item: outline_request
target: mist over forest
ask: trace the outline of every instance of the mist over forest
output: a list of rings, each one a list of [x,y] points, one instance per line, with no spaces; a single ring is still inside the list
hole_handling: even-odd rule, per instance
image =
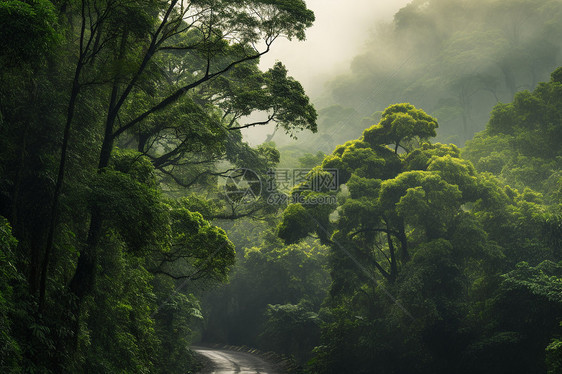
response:
[[[548,80],[550,74],[562,61],[560,34],[560,9],[558,1],[483,1],[414,1],[399,10],[391,20],[372,22],[372,34],[350,64],[350,72],[336,73],[324,83],[324,88],[314,98],[319,114],[319,133],[314,135],[303,134],[301,143],[279,138],[280,144],[299,145],[328,153],[337,145],[360,135],[363,130],[378,121],[381,112],[393,103],[409,102],[437,118],[442,125],[437,132],[439,141],[450,142],[461,146],[477,132],[484,130],[491,110],[497,102],[510,102],[517,91],[533,90],[539,82]]]
[[[0,373],[137,373],[450,374],[562,374],[562,0],[420,0],[391,2],[356,0],[346,3],[333,0],[0,0]]]

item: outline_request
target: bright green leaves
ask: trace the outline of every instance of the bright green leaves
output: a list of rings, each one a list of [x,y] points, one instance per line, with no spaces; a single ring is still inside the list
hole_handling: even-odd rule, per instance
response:
[[[214,98],[220,98],[216,104],[225,112],[225,126],[230,129],[237,129],[263,125],[273,122],[291,136],[298,131],[309,130],[316,133],[317,127],[316,123],[317,113],[305,93],[300,83],[288,75],[287,69],[282,63],[278,62],[266,72],[260,72],[256,62],[252,61],[235,67],[227,74],[221,77],[212,83],[212,89],[217,91]],[[266,117],[262,120],[245,123],[242,120],[254,112],[260,113],[259,118]]]
[[[279,61],[264,74],[267,90],[267,97],[273,102],[268,105],[268,109],[272,111],[274,119],[288,134],[295,130],[309,130],[313,132],[317,131],[316,121],[317,117],[316,111],[309,101],[300,83],[292,78],[287,76],[287,69]]]
[[[336,206],[288,205],[279,228],[279,236],[291,244],[314,232],[332,247],[332,297],[340,301],[356,297],[371,288],[372,277],[386,281],[393,285],[402,284],[405,298],[419,304],[420,310],[431,314],[427,328],[456,312],[446,304],[446,297],[433,291],[440,290],[448,296],[455,295],[465,281],[462,268],[469,261],[490,261],[490,266],[483,266],[477,273],[481,278],[483,272],[497,268],[497,264],[502,255],[498,248],[486,244],[487,237],[479,221],[470,213],[467,205],[479,202],[478,207],[483,206],[482,191],[497,192],[501,195],[497,200],[508,201],[506,194],[493,183],[487,188],[471,163],[460,158],[460,150],[454,145],[432,144],[423,141],[435,134],[436,120],[409,104],[397,104],[384,111],[380,123],[364,131],[363,138],[346,142],[323,159],[322,170],[338,169],[340,189]],[[313,195],[314,191],[299,191],[299,196]],[[420,295],[424,295],[432,300],[418,300]],[[465,235],[475,240],[468,244]],[[397,152],[399,147],[403,147],[404,153]],[[412,295],[405,291],[411,287]]]
[[[395,176],[401,169],[401,160],[391,150],[386,147],[378,145],[372,146],[367,143],[360,140],[347,141],[344,145],[336,147],[332,155],[327,156],[322,163],[322,167],[326,169],[337,169],[339,172],[339,180],[340,184],[346,183],[351,176],[355,174],[362,177],[384,179]]]
[[[347,183],[351,198],[356,199],[362,197],[372,199],[378,196],[382,180],[379,179],[367,178],[355,175],[353,175]]]
[[[338,212],[339,218],[337,223],[342,235],[351,233],[362,228],[366,228],[377,227],[380,223],[382,212],[379,201],[376,197],[378,196],[378,191],[373,195],[347,199],[344,204],[339,207]]]
[[[279,236],[284,239],[287,243],[293,243],[302,239],[308,234],[313,232],[317,234],[323,244],[329,243],[330,229],[330,217],[337,205],[337,200],[336,191],[338,187],[336,184],[337,180],[337,170],[332,172],[325,170],[322,167],[318,166],[310,170],[306,177],[305,181],[295,186],[291,192],[289,204],[284,213],[282,221],[279,227]]]
[[[305,40],[305,29],[310,27],[315,19],[314,13],[307,8],[305,2],[301,0],[287,0],[283,1],[269,0],[252,0],[236,1],[228,0],[237,5],[241,4],[251,9],[256,9],[258,13],[262,15],[259,26],[264,29],[272,31],[272,37],[279,35],[283,35],[290,39],[294,37],[300,40]]]
[[[414,171],[400,174],[397,178],[385,181],[381,184],[380,202],[388,217],[396,215],[416,227],[423,227],[428,238],[437,238],[442,236],[446,233],[448,225],[459,210],[462,196],[458,186],[449,184],[438,175],[432,172]]]
[[[372,233],[384,233],[393,239],[384,239],[388,251],[393,252],[398,241],[405,261],[408,257],[406,227],[433,239],[446,236],[454,219],[461,211],[461,205],[469,201],[476,201],[479,186],[474,168],[470,163],[461,159],[459,149],[453,145],[432,144],[419,142],[435,135],[436,120],[409,104],[396,104],[384,110],[380,123],[364,131],[362,139],[350,141],[336,148],[332,154],[325,157],[321,168],[338,170],[340,186],[345,184],[350,198],[340,200],[334,219],[336,227],[323,218],[332,215],[327,207],[322,207],[327,211],[319,215],[320,208],[310,209],[299,205],[289,206],[285,212],[279,236],[292,243],[313,231],[329,231],[338,228],[340,238],[346,238],[348,234],[352,240],[371,245],[378,236]],[[313,217],[322,224],[321,230],[305,228],[308,217]],[[407,150],[405,154],[397,154],[398,145]],[[408,150],[411,145],[418,148]],[[387,145],[395,145],[391,150]]]
[[[221,282],[226,280],[229,272],[235,261],[235,251],[234,246],[222,229],[212,225],[199,213],[189,211],[180,204],[171,204],[169,212],[172,232],[171,247],[169,251],[163,251],[157,255],[156,266],[154,272],[164,274],[176,279],[187,279],[196,280],[204,278]]]
[[[385,159],[377,155],[377,154],[372,148],[357,148],[353,147],[346,150],[341,157],[342,162],[349,170],[353,170],[353,174],[364,177],[371,177],[379,175],[382,179],[384,176],[377,172],[384,168],[386,164]]]
[[[534,92],[524,91],[516,93],[511,104],[497,104],[492,111],[486,130],[476,136],[474,140],[468,142],[464,155],[475,163],[479,171],[488,171],[497,175],[507,183],[521,190],[528,186],[546,194],[547,199],[554,202],[557,186],[556,181],[562,167],[562,156],[560,145],[562,141],[562,126],[560,122],[562,99],[562,84],[556,80],[558,70],[553,73],[551,82],[539,83]]]
[[[428,167],[427,171],[436,171],[443,180],[452,185],[456,185],[463,192],[463,201],[473,201],[477,199],[477,195],[478,181],[474,167],[470,162],[457,157],[455,158],[448,155],[442,157],[433,157]]]
[[[166,218],[163,205],[160,200],[160,194],[155,185],[152,165],[143,157],[133,152],[117,152],[112,166],[94,176],[90,184],[89,204],[99,210],[111,230],[115,230],[127,244],[130,251],[137,253],[145,252],[152,245],[165,245],[167,238]]]
[[[380,197],[382,205],[385,209],[392,210],[409,191],[413,189],[423,190],[424,199],[431,204],[444,204],[448,205],[447,198],[445,201],[441,201],[444,194],[454,199],[459,204],[461,195],[458,186],[451,185],[435,173],[419,171],[403,172],[394,179],[387,180],[382,183]],[[455,203],[450,206],[455,206]]]
[[[283,214],[283,219],[278,229],[278,236],[288,244],[295,243],[307,236],[313,229],[315,225],[311,220],[311,216],[301,204],[290,204],[285,210]]]
[[[363,137],[366,142],[372,145],[394,145],[395,153],[401,147],[409,151],[410,143],[414,140],[423,141],[435,136],[438,125],[436,119],[426,114],[423,110],[417,109],[411,104],[404,103],[402,104],[395,104],[389,107],[383,112],[382,117],[379,123],[364,131]]]
[[[433,157],[443,157],[448,155],[454,158],[460,158],[460,151],[458,147],[453,144],[445,144],[437,143],[433,144],[425,142],[420,145],[420,147],[415,149],[406,155],[404,159],[407,170],[426,170],[433,159]]]

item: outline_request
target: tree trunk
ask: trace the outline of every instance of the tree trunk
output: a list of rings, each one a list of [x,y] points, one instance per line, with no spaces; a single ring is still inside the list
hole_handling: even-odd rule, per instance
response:
[[[80,254],[75,273],[69,285],[70,290],[78,299],[77,305],[80,305],[83,298],[92,291],[95,281],[95,277],[97,258],[97,248],[102,234],[103,218],[102,213],[99,207],[93,207],[91,213],[90,227],[86,244]],[[114,139],[113,130],[118,110],[115,106],[117,99],[119,88],[119,71],[114,78],[108,108],[103,141],[100,153],[98,167],[98,173],[102,173],[109,164],[113,147]],[[122,37],[118,59],[121,60],[124,56],[128,31],[125,30]]]
[[[59,162],[58,174],[52,201],[49,220],[49,226],[43,260],[41,267],[39,298],[39,309],[43,310],[46,294],[46,282],[49,263],[52,251],[58,211],[58,205],[64,181],[66,163],[70,132],[75,110],[77,99],[80,89],[79,81],[83,65],[81,56],[77,64],[73,81],[71,94],[69,102],[61,149],[61,154]]]
[[[75,273],[69,285],[70,290],[78,299],[77,306],[79,307],[84,296],[91,292],[95,279],[95,269],[97,261],[97,253],[96,249],[99,243],[102,231],[102,216],[99,208],[93,208],[92,213],[88,237],[85,247],[80,253]]]
[[[395,254],[395,248],[392,239],[391,235],[388,231],[386,234],[390,253],[391,266],[390,273],[390,280],[393,282],[396,278],[398,273],[397,268],[397,266]]]
[[[410,257],[408,249],[407,237],[406,237],[404,224],[405,223],[401,222],[398,229],[398,238],[401,244],[401,252],[402,262],[404,263],[409,261]]]

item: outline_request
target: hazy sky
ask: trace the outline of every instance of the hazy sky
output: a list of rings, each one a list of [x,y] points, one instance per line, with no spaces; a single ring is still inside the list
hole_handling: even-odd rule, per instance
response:
[[[289,74],[301,82],[311,97],[319,94],[318,90],[322,88],[325,81],[330,80],[328,76],[348,71],[350,62],[364,44],[376,23],[382,20],[391,20],[394,13],[412,0],[305,0],[308,8],[314,11],[316,18],[314,25],[306,32],[307,40],[303,42],[282,40],[277,40],[274,44],[271,51],[262,58],[261,63],[262,70],[271,67],[276,60],[282,61],[289,70]]]
[[[302,42],[295,40],[290,41],[283,39],[276,40],[270,52],[261,58],[260,66],[263,70],[267,70],[278,60],[283,62],[287,67],[290,75],[300,82],[313,102],[315,98],[322,96],[322,90],[325,84],[333,77],[349,71],[351,60],[357,55],[368,39],[377,23],[381,21],[391,21],[394,14],[412,0],[305,0],[308,8],[314,11],[316,19],[313,26],[306,31],[307,39]],[[263,142],[267,135],[273,131],[272,125],[242,131],[246,140],[255,145]]]

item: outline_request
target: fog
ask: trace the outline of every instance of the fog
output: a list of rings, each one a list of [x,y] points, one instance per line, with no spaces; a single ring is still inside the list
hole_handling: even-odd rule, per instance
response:
[[[287,67],[291,75],[301,82],[310,97],[314,98],[321,95],[323,84],[335,74],[338,75],[349,70],[351,60],[360,52],[377,22],[384,20],[391,20],[394,14],[402,7],[411,1],[408,0],[307,0],[306,5],[315,12],[316,20],[313,26],[306,32],[307,38],[302,43],[295,40],[290,41],[285,39],[276,41],[273,46],[271,51],[263,57],[260,64],[263,70],[271,67],[276,60],[282,61]]]
[[[307,4],[316,13],[316,23],[308,30],[305,42],[279,40],[261,62],[261,67],[266,70],[278,59],[288,67],[289,74],[301,82],[319,113],[318,134],[298,133],[298,143],[278,132],[273,139],[279,147],[290,146],[313,151],[331,152],[334,147],[360,135],[364,129],[377,121],[374,114],[395,103],[408,102],[434,116],[440,123],[436,140],[461,146],[485,127],[492,108],[499,102],[510,102],[518,90],[532,90],[538,83],[549,79],[551,73],[562,61],[562,44],[559,38],[560,0],[509,2],[486,0],[467,2],[461,0],[420,2],[355,0],[348,2],[332,0],[314,0]],[[245,137],[254,145],[263,141],[274,127],[248,129]]]
[[[271,51],[262,58],[260,64],[261,70],[266,70],[277,61],[284,63],[289,70],[289,74],[300,82],[313,102],[323,95],[324,85],[338,75],[344,74],[349,71],[353,58],[358,55],[374,31],[376,24],[383,21],[391,21],[394,14],[401,8],[411,1],[409,0],[307,0],[306,5],[315,12],[316,20],[313,26],[306,31],[306,41],[280,39],[275,42]],[[272,126],[249,129],[243,133],[251,144],[261,143],[272,130]]]

